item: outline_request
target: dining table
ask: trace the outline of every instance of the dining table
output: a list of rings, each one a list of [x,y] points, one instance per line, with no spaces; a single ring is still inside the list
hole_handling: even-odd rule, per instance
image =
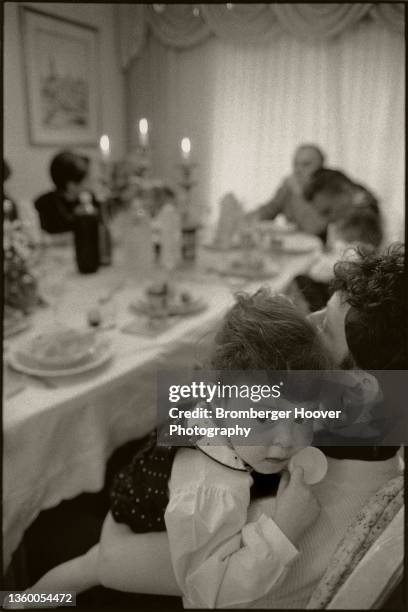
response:
[[[238,290],[253,291],[263,285],[278,293],[284,292],[295,276],[306,271],[316,256],[316,250],[300,253],[275,252],[267,255],[276,266],[271,278],[247,279],[216,273],[213,262],[224,261],[229,255],[200,247],[195,265],[188,265],[172,273],[172,282],[205,303],[206,307],[196,314],[172,317],[171,323],[160,332],[143,334],[144,325],[148,328],[147,319],[130,308],[131,304],[144,297],[147,284],[164,272],[156,268],[152,271],[131,271],[124,265],[119,252],[115,252],[113,264],[99,269],[95,274],[81,275],[76,270],[70,246],[64,246],[65,262],[61,269],[64,291],[59,303],[57,320],[53,321],[50,308],[42,306],[28,317],[28,328],[4,341],[3,429],[3,563],[7,567],[26,530],[42,510],[51,508],[82,493],[100,491],[104,483],[106,462],[114,450],[130,440],[142,438],[156,426],[157,373],[162,369],[190,367],[203,361],[214,333],[223,316],[234,302],[234,293]],[[112,325],[94,331],[110,343],[112,357],[94,370],[69,376],[34,376],[12,370],[7,363],[20,344],[56,325],[87,330],[89,313],[107,293],[113,309]],[[7,377],[17,377],[19,385],[7,393]],[[136,323],[136,331],[132,334],[132,325]]]

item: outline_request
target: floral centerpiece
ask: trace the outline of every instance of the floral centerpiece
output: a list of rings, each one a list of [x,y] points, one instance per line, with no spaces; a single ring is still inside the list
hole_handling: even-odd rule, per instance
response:
[[[28,314],[39,302],[39,298],[37,290],[37,281],[31,269],[35,256],[36,246],[25,227],[19,220],[11,221],[6,220],[3,225],[4,229],[4,240],[3,244],[4,256],[4,293],[6,305]]]

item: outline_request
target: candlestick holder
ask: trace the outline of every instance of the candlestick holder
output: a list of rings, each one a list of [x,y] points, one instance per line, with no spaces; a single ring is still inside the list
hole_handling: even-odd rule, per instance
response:
[[[183,261],[187,263],[194,263],[196,259],[197,243],[197,233],[200,226],[197,220],[191,197],[193,187],[198,183],[193,178],[193,171],[198,165],[185,160],[179,166],[181,170],[181,181],[178,182],[181,189],[180,197],[182,225],[182,253]]]
[[[94,188],[94,192],[97,200],[101,202],[107,202],[110,206],[110,204],[114,198],[114,163],[109,159],[104,158],[99,160],[96,180]]]
[[[150,149],[147,145],[139,144],[133,151],[129,158],[130,163],[131,167],[131,172],[133,176],[144,179],[150,177],[152,165],[151,160],[151,154]]]
[[[190,226],[195,223],[194,214],[193,216],[191,193],[193,188],[197,183],[197,181],[193,180],[193,170],[197,165],[197,164],[185,161],[179,165],[181,172],[181,180],[179,183],[181,190],[180,198],[181,202],[181,211],[183,226]]]

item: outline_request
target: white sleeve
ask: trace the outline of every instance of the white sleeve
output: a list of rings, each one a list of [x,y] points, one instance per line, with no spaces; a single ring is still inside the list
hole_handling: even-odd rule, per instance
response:
[[[271,590],[283,578],[286,568],[298,554],[297,550],[281,531],[271,518],[262,515],[256,522],[246,524],[249,495],[236,496],[228,488],[191,486],[186,489],[180,489],[172,494],[165,515],[166,526],[168,532],[173,569],[178,583],[189,606],[205,608],[222,608],[250,602],[260,598]]]

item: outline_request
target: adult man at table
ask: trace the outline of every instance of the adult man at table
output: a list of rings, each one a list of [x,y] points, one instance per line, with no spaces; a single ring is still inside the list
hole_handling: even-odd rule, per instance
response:
[[[352,359],[359,367],[367,369],[394,369],[407,367],[407,345],[404,255],[403,247],[397,245],[374,261],[373,256],[363,255],[359,261],[342,263],[336,270],[335,293],[328,307],[322,333],[337,364],[349,367]],[[322,576],[332,555],[350,523],[376,491],[399,473],[396,446],[379,448],[373,447],[328,447],[324,449],[328,457],[329,468],[326,478],[313,488],[322,508],[319,518],[299,544],[302,554],[290,569],[280,587],[261,600],[254,602],[254,607],[269,608],[305,608],[312,593]],[[107,587],[134,592],[178,594],[179,590],[172,572],[166,534],[158,533],[135,535],[128,528],[109,519],[105,524],[99,577]],[[161,584],[157,583],[157,570],[163,578]]]
[[[313,173],[317,170],[324,167],[325,157],[319,147],[313,144],[304,143],[297,148],[293,159],[293,173],[284,179],[273,197],[247,216],[260,221],[273,219],[280,213],[284,214],[288,220],[295,223],[301,231],[317,235],[323,235],[327,225],[327,221],[310,202],[306,201],[303,195],[303,191]]]

